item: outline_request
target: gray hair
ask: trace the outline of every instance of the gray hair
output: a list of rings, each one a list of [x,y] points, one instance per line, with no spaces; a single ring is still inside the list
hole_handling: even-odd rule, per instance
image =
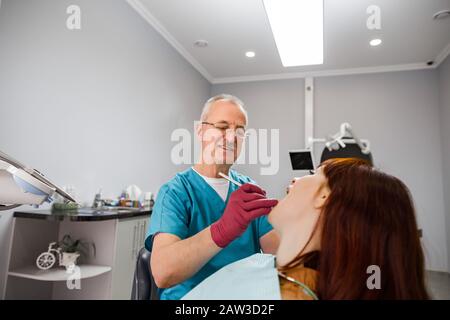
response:
[[[235,96],[228,94],[220,94],[211,98],[206,102],[204,106],[201,114],[200,121],[206,121],[209,112],[211,107],[215,102],[222,101],[230,102],[235,105],[238,106],[245,116],[246,122],[248,125],[248,116],[247,112],[244,107],[244,103],[238,98]]]

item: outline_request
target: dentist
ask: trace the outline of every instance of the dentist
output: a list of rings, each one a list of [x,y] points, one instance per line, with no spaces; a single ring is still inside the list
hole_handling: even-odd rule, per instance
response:
[[[266,198],[266,193],[249,178],[230,169],[240,153],[248,118],[242,102],[234,96],[222,94],[207,100],[201,115],[201,122],[196,130],[202,146],[201,157],[197,164],[185,171],[178,174],[161,187],[155,203],[145,243],[146,248],[151,252],[151,269],[157,286],[161,288],[160,299],[179,299],[207,277],[228,264],[262,251],[266,253],[275,253],[278,247],[279,240],[266,218],[272,208],[277,204],[276,200]],[[219,171],[244,185],[238,187],[219,176]]]

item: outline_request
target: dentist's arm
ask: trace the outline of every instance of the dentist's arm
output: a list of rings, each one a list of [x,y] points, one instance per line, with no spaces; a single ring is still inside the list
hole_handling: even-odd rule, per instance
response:
[[[182,240],[178,237],[174,235],[166,233],[160,233],[155,236],[153,243],[151,258],[151,269],[157,287],[162,288],[168,288],[184,281],[192,276],[201,269],[201,267],[221,250],[212,240],[209,226],[205,229],[190,238]]]
[[[156,235],[153,242],[151,265],[152,272],[157,286],[161,288],[165,288],[170,287],[182,282],[191,277],[196,273],[214,256],[223,248],[243,233],[247,228],[251,221],[263,215],[267,215],[277,203],[277,200],[267,199],[263,190],[256,186],[251,184],[245,184],[231,195],[229,202],[222,216],[219,220],[190,238],[181,240],[180,238],[172,234],[162,233]]]

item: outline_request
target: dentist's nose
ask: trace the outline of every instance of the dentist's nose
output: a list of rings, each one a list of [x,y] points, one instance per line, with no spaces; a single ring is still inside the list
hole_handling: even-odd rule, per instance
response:
[[[237,137],[236,134],[235,130],[230,129],[226,131],[225,135],[225,139],[227,143],[233,143],[235,142]]]

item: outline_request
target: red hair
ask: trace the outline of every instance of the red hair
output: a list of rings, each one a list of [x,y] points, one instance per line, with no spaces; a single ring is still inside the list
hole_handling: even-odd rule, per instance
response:
[[[318,294],[321,299],[428,299],[424,278],[424,257],[419,237],[412,198],[408,189],[399,179],[379,171],[363,160],[346,158],[326,160],[322,165],[330,190],[330,194],[323,208],[319,222],[322,228],[320,253],[299,254],[287,267],[292,267],[314,260],[319,273],[318,282]],[[367,273],[367,268],[372,265],[379,266],[381,274],[381,288],[369,290],[366,280],[372,275]]]

